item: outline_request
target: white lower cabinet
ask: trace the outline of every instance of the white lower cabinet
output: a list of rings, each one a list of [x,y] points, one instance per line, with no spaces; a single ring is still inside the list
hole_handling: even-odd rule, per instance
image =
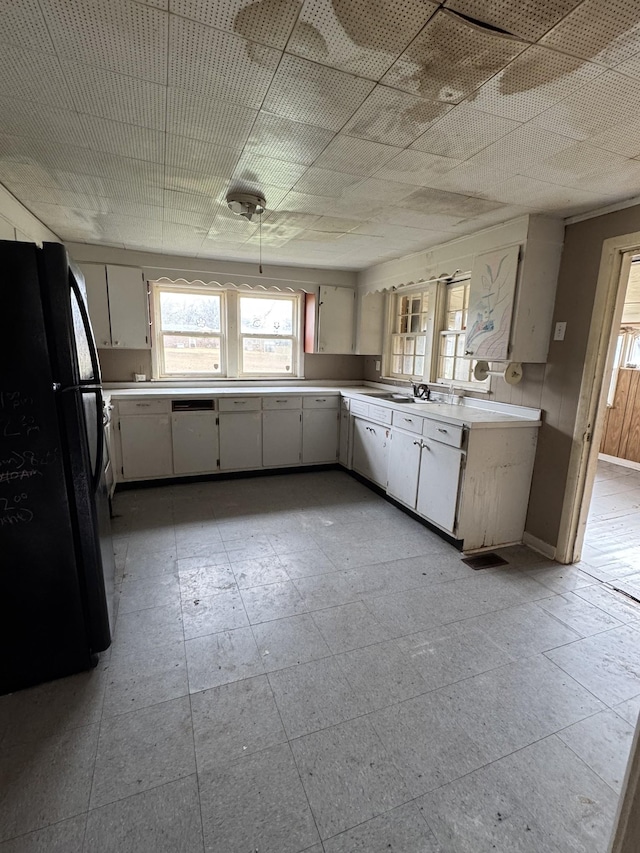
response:
[[[339,414],[337,408],[309,408],[303,410],[302,459],[302,464],[336,463],[338,456],[338,444]]]
[[[258,469],[262,467],[262,411],[248,411],[246,412],[219,412],[220,470],[245,470]]]
[[[295,465],[301,464],[302,454],[302,414],[300,410],[264,410],[262,416],[262,466],[267,467],[273,467]]]
[[[420,464],[422,439],[419,435],[393,430],[390,436],[387,493],[413,510],[416,505]]]
[[[171,416],[167,414],[139,414],[120,417],[120,436],[122,476],[129,480],[138,480],[157,477],[169,476],[173,474],[172,442],[171,431]]]
[[[353,427],[353,448],[352,465],[354,470],[386,489],[387,481],[390,430],[388,427],[355,417]]]
[[[173,413],[172,415],[173,474],[182,475],[213,472],[217,470],[218,464],[218,432],[216,422],[216,413],[212,411],[189,411]]]
[[[461,450],[431,439],[423,439],[420,463],[416,509],[419,514],[450,533],[455,533],[456,517],[463,454]]]

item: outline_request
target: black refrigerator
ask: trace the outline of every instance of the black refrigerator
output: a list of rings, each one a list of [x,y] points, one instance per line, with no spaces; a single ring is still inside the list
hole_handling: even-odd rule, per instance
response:
[[[96,664],[99,652],[107,649],[111,642],[114,563],[107,492],[103,470],[104,446],[103,402],[99,364],[87,310],[83,276],[70,262],[63,245],[46,242],[40,250],[35,244],[0,241],[0,695],[87,669]]]

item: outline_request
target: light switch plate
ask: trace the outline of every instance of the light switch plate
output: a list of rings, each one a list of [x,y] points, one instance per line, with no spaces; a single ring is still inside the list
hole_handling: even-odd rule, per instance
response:
[[[381,368],[381,362],[378,360],[376,360],[375,363],[375,370],[379,372]]]
[[[565,337],[567,322],[556,322],[555,327],[553,341],[563,341]]]

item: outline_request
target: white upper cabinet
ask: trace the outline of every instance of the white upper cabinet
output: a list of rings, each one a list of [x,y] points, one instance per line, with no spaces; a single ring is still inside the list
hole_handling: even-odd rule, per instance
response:
[[[98,348],[150,349],[150,336],[147,287],[142,270],[138,268],[113,265],[93,264],[82,264],[80,268],[84,274],[90,315]]]
[[[358,293],[357,303],[356,346],[355,352],[359,355],[382,355],[383,340],[385,293],[381,292],[367,293]]]
[[[354,339],[355,303],[356,294],[354,289],[346,287],[319,286],[317,351],[321,353],[348,354],[353,354],[355,350]]]
[[[470,358],[490,361],[510,361],[526,363],[544,363],[547,359],[557,279],[562,249],[563,228],[561,222],[541,217],[528,217],[526,238],[519,244],[475,254],[471,275],[465,353]]]

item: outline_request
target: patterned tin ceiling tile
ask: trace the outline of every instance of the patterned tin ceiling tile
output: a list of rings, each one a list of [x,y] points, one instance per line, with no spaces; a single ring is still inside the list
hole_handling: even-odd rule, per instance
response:
[[[166,149],[166,159],[167,165],[183,168],[191,171],[205,173],[222,178],[230,178],[238,161],[240,154],[238,150],[183,137],[167,134]]]
[[[338,131],[360,106],[374,86],[371,81],[286,54],[285,53],[263,104],[265,110],[290,119]]]
[[[317,196],[327,196],[335,198],[341,197],[355,185],[360,183],[361,177],[313,167],[309,167],[295,186],[294,191]]]
[[[165,189],[174,191],[206,196],[206,197],[221,200],[226,193],[229,183],[229,178],[213,175],[208,172],[203,173],[186,169],[176,166],[165,165],[164,184]]]
[[[536,41],[581,2],[581,0],[446,0],[445,6],[462,14],[530,41]]]
[[[608,0],[604,3],[599,0],[584,0],[577,8],[561,21],[546,35],[541,39],[541,43],[549,47],[609,66],[614,66],[632,57],[640,51],[640,10],[636,0]]]
[[[45,21],[38,0],[6,0],[1,4],[0,23],[0,42],[4,44],[11,44],[21,47],[54,52],[54,47]]]
[[[378,80],[423,27],[437,8],[437,3],[420,0],[379,0],[373,3],[369,0],[306,0],[298,21],[287,46],[289,52],[314,61],[374,80]]]
[[[165,12],[138,3],[107,0],[40,0],[46,23],[58,55],[65,60],[103,67],[121,73],[159,83],[166,83],[166,51],[168,28],[168,16]]]
[[[75,112],[58,108],[49,108],[40,104],[36,109],[32,102],[16,99],[2,99],[0,103],[0,114],[2,118],[2,129],[5,134],[37,139],[54,140],[63,143],[80,145],[88,148],[89,140],[82,122],[82,117]]]
[[[600,76],[604,71],[603,67],[552,51],[540,46],[533,46],[521,55],[502,72],[487,83],[470,99],[478,109],[518,121],[526,122]]]
[[[410,184],[414,186],[430,186],[435,179],[459,165],[461,161],[456,159],[428,153],[417,150],[404,150],[377,172],[376,177],[391,181]]]
[[[439,120],[412,144],[411,148],[456,159],[465,160],[518,127],[518,122],[479,111],[466,102],[457,106],[450,112]]]
[[[435,101],[458,103],[477,89],[512,60],[527,47],[526,43],[519,41],[512,37],[485,30],[446,11],[440,11],[432,19],[382,79],[383,83]]]
[[[3,97],[12,98],[43,104],[51,108],[57,107],[70,109],[74,108],[74,100],[67,86],[62,67],[58,59],[54,54],[35,50],[25,50],[18,46],[4,45],[0,51],[0,91]]]
[[[259,112],[246,146],[246,151],[287,161],[309,165],[314,162],[334,136],[334,131],[294,121],[264,112]]]
[[[62,66],[66,82],[76,108],[81,112],[129,124],[164,130],[166,110],[166,91],[164,86],[96,67],[86,66],[65,62]]]
[[[184,90],[169,88],[167,96],[167,132],[224,146],[223,147],[243,149],[259,111],[241,105],[212,99]]]
[[[495,199],[510,204],[520,204],[524,201],[532,207],[542,207],[547,210],[555,210],[559,215],[567,216],[591,209],[597,205],[597,196],[575,188],[570,188],[535,180],[527,177],[518,175],[510,178],[492,187],[488,194]]]
[[[170,19],[169,36],[169,63],[168,80],[170,86],[189,90],[211,98],[237,103],[252,108],[260,107],[278,65],[281,55],[278,50],[249,41],[236,35],[219,31],[195,22],[172,15]]]
[[[93,116],[83,115],[80,117],[89,146],[94,150],[107,152],[126,157],[160,163],[164,162],[164,146],[165,138],[162,132],[148,128],[116,122]]]
[[[439,118],[448,112],[453,106],[438,102],[430,102],[416,96],[383,86],[377,85],[371,94],[342,129],[345,134],[370,140],[381,143],[403,147],[409,145],[422,134]]]
[[[249,40],[283,49],[302,6],[301,0],[215,0],[172,0],[170,9],[173,13],[202,23],[212,27],[239,35]]]
[[[588,86],[581,89],[536,117],[532,124],[578,139],[585,139],[604,132],[612,127],[640,114],[640,88],[637,81],[613,71],[606,71]]]
[[[401,148],[382,144],[368,140],[338,134],[331,142],[316,161],[315,165],[322,168],[345,172],[354,175],[370,176],[388,161],[401,152]]]
[[[254,186],[258,188],[262,185],[291,189],[307,170],[307,166],[300,164],[245,152],[240,158],[234,171],[232,182],[235,188],[236,182]]]

